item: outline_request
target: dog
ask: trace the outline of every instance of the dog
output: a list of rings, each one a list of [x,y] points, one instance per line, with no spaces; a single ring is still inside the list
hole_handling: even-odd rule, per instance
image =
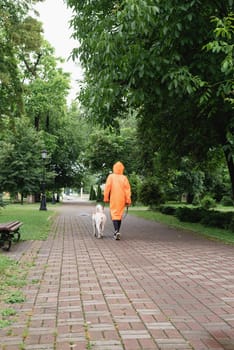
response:
[[[106,216],[104,212],[104,208],[102,205],[98,204],[95,209],[95,213],[92,214],[92,221],[93,231],[94,237],[101,238],[103,237],[105,224],[106,222]]]

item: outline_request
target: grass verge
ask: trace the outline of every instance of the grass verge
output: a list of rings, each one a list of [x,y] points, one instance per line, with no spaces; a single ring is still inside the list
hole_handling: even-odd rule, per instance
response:
[[[17,309],[14,305],[24,302],[25,298],[21,290],[27,283],[27,275],[32,262],[22,263],[11,259],[2,254],[0,249],[0,328],[9,327],[17,318]],[[51,228],[52,219],[56,213],[55,207],[50,208],[46,211],[39,211],[39,204],[26,204],[22,205],[18,204],[10,204],[0,210],[0,223],[17,220],[18,220],[24,223],[20,230],[21,234],[21,240],[44,240],[46,239]]]
[[[234,244],[234,233],[227,230],[210,227],[205,226],[198,223],[194,223],[182,222],[175,217],[171,215],[162,214],[162,213],[150,210],[146,208],[142,209],[138,209],[133,207],[134,208],[130,208],[129,213],[138,217],[162,223],[168,226],[173,227],[179,229],[188,230],[202,235],[210,239],[217,240],[221,241],[227,244]]]
[[[22,302],[26,299],[21,291],[21,288],[26,285],[27,281],[26,280],[27,273],[29,266],[27,267],[26,265],[22,266],[17,262],[3,255],[0,255],[0,278],[1,282],[0,287],[0,329],[9,326],[16,320],[17,316],[17,312],[14,305]]]
[[[18,204],[10,204],[0,210],[0,223],[17,220],[18,220],[24,223],[20,230],[21,234],[21,240],[45,240],[48,236],[50,229],[52,221],[52,217],[54,216],[56,212],[53,208],[46,211],[42,210],[41,212],[39,209],[39,204],[26,204],[22,205]]]

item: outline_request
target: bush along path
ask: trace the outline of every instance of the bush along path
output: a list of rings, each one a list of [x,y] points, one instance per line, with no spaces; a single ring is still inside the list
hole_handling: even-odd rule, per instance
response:
[[[234,346],[234,291],[233,287],[234,265],[234,247],[210,241],[185,231],[170,229],[158,223],[144,220],[128,215],[123,222],[120,242],[113,240],[112,224],[107,213],[108,221],[103,239],[95,239],[92,233],[91,218],[92,206],[83,203],[77,204],[71,203],[60,207],[47,242],[39,242],[33,253],[27,250],[21,257],[33,262],[27,276],[28,283],[21,289],[26,300],[18,304],[17,319],[10,326],[0,329],[0,342],[2,350],[26,349],[51,350],[79,349],[106,350],[193,350],[233,350]]]

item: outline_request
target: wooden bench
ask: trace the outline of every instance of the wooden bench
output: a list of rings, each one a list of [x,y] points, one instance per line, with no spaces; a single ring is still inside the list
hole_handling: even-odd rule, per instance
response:
[[[19,241],[21,235],[19,231],[20,227],[24,224],[22,222],[18,221],[11,221],[13,222],[4,223],[0,223],[0,247],[1,247],[5,250],[9,251],[11,247],[12,241],[14,239],[17,241]]]

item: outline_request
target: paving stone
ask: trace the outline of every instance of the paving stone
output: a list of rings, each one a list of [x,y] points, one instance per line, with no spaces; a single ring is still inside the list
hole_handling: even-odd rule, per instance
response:
[[[29,284],[22,290],[26,296],[26,302],[16,306],[17,314],[17,322],[5,329],[0,330],[0,350],[18,350],[20,346],[27,350],[85,350],[89,348],[95,350],[234,350],[234,247],[202,238],[189,232],[175,230],[154,222],[144,220],[128,215],[122,224],[122,237],[118,243],[112,239],[112,226],[109,213],[103,240],[96,240],[92,235],[91,215],[94,204],[81,201],[77,203],[67,203],[57,208],[58,213],[47,241],[39,242],[23,242],[13,245],[12,250],[8,255],[19,261],[35,262],[28,276]],[[37,285],[31,282],[38,280]]]

